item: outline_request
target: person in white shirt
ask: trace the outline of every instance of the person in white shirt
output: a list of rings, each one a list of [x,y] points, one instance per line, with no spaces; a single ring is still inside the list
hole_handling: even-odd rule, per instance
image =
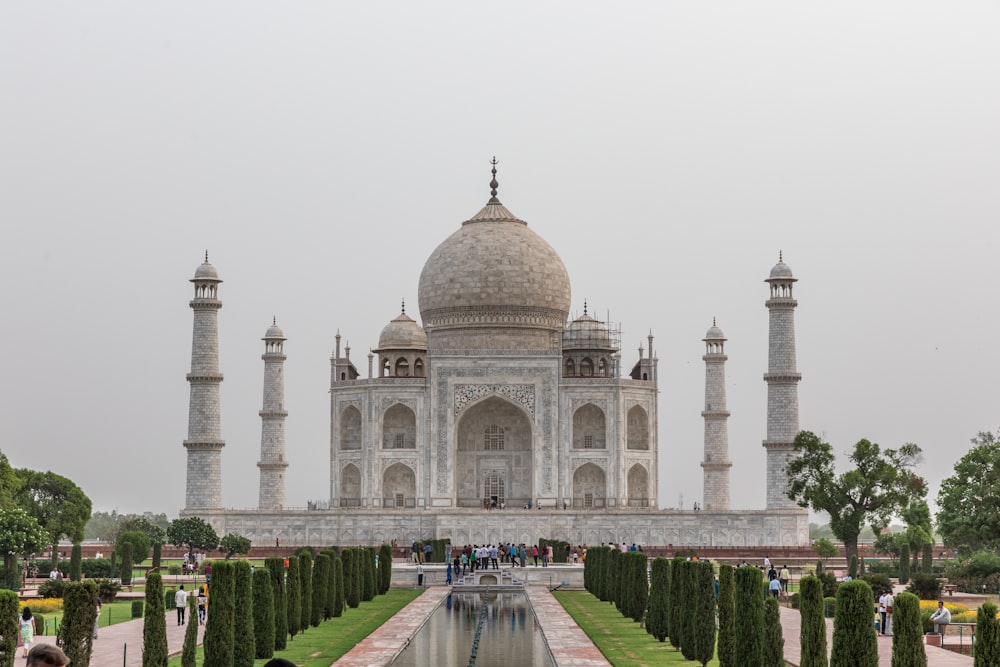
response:
[[[185,621],[185,612],[187,604],[188,594],[184,589],[184,585],[182,583],[175,595],[175,603],[177,614],[177,625],[184,625]]]
[[[886,625],[885,634],[891,637],[892,633],[893,607],[894,602],[894,598],[891,592],[886,594]]]
[[[883,593],[879,598],[878,603],[878,610],[881,619],[880,628],[880,634],[885,635],[886,633],[886,622],[887,618],[886,611],[886,600],[887,594]]]
[[[934,624],[934,633],[939,634],[943,636],[946,627],[951,621],[950,611],[945,607],[943,601],[939,601],[937,610],[931,615],[930,619]]]

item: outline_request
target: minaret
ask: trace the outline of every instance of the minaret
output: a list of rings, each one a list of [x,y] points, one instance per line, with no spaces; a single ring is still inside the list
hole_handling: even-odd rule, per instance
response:
[[[219,371],[218,336],[218,312],[222,305],[217,293],[221,281],[215,268],[209,263],[207,250],[204,263],[198,267],[194,278],[195,298],[189,303],[194,315],[191,371],[187,376],[190,387],[188,438],[183,442],[187,452],[186,510],[203,509],[217,509],[222,507],[221,488],[221,451],[225,444],[221,437],[220,398],[220,384],[224,377]]]
[[[284,508],[285,500],[285,486],[284,473],[289,464],[285,460],[285,435],[284,422],[287,415],[283,402],[284,396],[283,367],[286,357],[283,351],[283,344],[286,338],[274,319],[272,324],[267,330],[263,339],[265,343],[265,351],[262,357],[264,365],[263,405],[259,414],[262,420],[261,451],[259,464],[260,473],[259,510],[280,510]]]
[[[725,376],[725,363],[728,358],[724,352],[724,344],[727,340],[713,318],[713,324],[703,340],[706,344],[706,353],[703,357],[706,367],[704,422],[704,460],[701,464],[704,474],[703,509],[711,511],[725,511],[730,509],[730,470],[733,464],[729,458],[728,431],[728,419],[731,413],[727,410]]]
[[[764,377],[768,390],[767,413],[767,435],[763,445],[767,451],[767,509],[796,508],[796,503],[788,498],[787,462],[793,455],[794,439],[799,431],[799,420],[797,386],[802,376],[796,371],[796,356],[794,322],[794,310],[798,303],[793,297],[793,285],[796,280],[779,252],[779,261],[771,270],[769,278],[765,282],[770,284],[770,298],[765,302],[769,312],[769,341],[768,370]]]

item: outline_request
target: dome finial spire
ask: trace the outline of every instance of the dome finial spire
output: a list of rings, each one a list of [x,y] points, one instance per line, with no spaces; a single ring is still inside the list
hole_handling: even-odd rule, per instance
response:
[[[401,310],[402,314],[405,314],[405,299],[406,298],[402,299]]]
[[[779,262],[783,262],[783,252],[780,248],[779,251]]]
[[[490,203],[499,203],[497,196],[497,189],[499,184],[496,179],[496,175],[497,171],[496,166],[499,163],[494,155],[490,163],[492,166],[492,178],[490,182],[491,192],[491,196]]]
[[[585,298],[584,305],[584,315],[586,315],[588,314],[588,310],[587,301]]]
[[[208,263],[209,259],[208,258],[208,251],[206,248],[205,253],[205,263]]]

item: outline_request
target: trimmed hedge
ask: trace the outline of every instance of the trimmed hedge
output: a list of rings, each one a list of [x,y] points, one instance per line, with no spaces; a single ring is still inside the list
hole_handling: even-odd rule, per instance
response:
[[[837,594],[831,659],[830,663],[831,667],[878,667],[878,655],[877,638],[873,621],[873,595],[870,587],[865,581],[856,580],[842,583]]]
[[[282,558],[273,557],[265,559],[265,566],[269,572],[271,580],[274,609],[274,639],[273,644],[275,650],[283,650],[287,647],[288,629],[287,594],[285,582],[285,575],[284,562]]]
[[[801,650],[800,667],[828,667],[826,630],[826,624],[824,614],[823,585],[817,577],[811,576],[801,578],[800,585],[799,601],[800,621],[800,642]]]
[[[276,613],[272,583],[272,576],[269,569],[259,568],[253,572],[253,622],[255,655],[256,659],[267,659],[273,656],[275,648],[275,619]]]
[[[213,565],[212,578],[210,586],[210,603],[207,610],[208,614],[203,641],[204,657],[203,667],[232,667],[234,663],[235,633],[235,597],[236,573],[234,564],[230,561],[218,561]]]
[[[387,544],[383,544],[380,548],[378,562],[379,581],[378,594],[383,595],[388,591],[391,585],[392,569],[392,550],[391,546]],[[333,574],[332,563],[335,556],[331,554],[331,575]],[[330,607],[332,611],[332,603]]]
[[[72,665],[82,667],[89,665],[92,652],[93,630],[96,620],[96,609],[97,587],[93,582],[77,582],[68,584],[65,590],[62,621],[59,626],[57,644],[69,658]]]
[[[738,567],[735,573],[735,607],[739,612],[736,617],[735,630],[736,646],[739,647],[740,663],[746,665],[761,665],[763,658],[763,598],[761,573],[756,567]]]
[[[182,646],[182,667],[196,667],[197,642],[198,628],[200,622],[198,618],[197,603],[197,595],[191,594],[188,599],[188,613],[189,621],[186,627],[183,645]]]
[[[668,634],[672,647],[677,649],[681,646],[682,636],[683,601],[683,578],[682,567],[685,562],[684,558],[674,558],[671,567],[671,584],[669,600]]]
[[[894,597],[892,631],[892,667],[927,667],[927,661],[924,645],[924,638],[921,623],[920,614],[919,599],[912,593],[903,592]]]
[[[233,562],[235,575],[234,590],[234,620],[233,624],[234,640],[233,667],[253,667],[255,656],[254,614],[252,570],[249,561],[243,560]],[[240,637],[239,641],[235,643],[235,637]]]
[[[303,632],[309,627],[311,619],[312,601],[312,570],[313,558],[311,552],[303,551],[299,556],[300,598],[300,616],[299,631]]]
[[[7,667],[11,667],[14,663],[21,611],[18,594],[11,590],[0,590],[0,663]],[[38,622],[36,617],[36,627]]]
[[[778,602],[776,598],[770,595],[765,599],[764,612],[763,656],[762,667],[786,667],[783,653],[784,645]]]
[[[693,599],[692,628],[689,632],[694,643],[693,652],[696,660],[705,667],[714,655],[716,646],[716,606],[714,582],[714,569],[710,561],[699,561],[692,564],[691,573]]]
[[[140,600],[133,600],[131,604],[131,618],[136,619],[144,617],[144,613],[145,605],[144,601]]]
[[[168,647],[166,629],[166,607],[161,605],[164,599],[162,580],[160,574],[151,574],[148,578],[146,584],[146,594],[148,602],[145,606],[145,612],[143,616],[143,601],[133,601],[132,606],[133,618],[137,618],[136,613],[137,602],[139,615],[143,617],[143,636],[142,659],[143,667],[166,667],[168,658]]]
[[[717,651],[720,667],[735,667],[736,663],[735,624],[735,578],[734,567],[730,565],[721,565],[719,575],[718,620],[719,626],[718,630]]]
[[[659,557],[652,562],[651,582],[645,622],[647,632],[660,642],[664,642],[668,634],[668,611],[671,562],[665,558]]]
[[[70,569],[70,580],[76,582],[81,581],[82,569],[82,545],[79,543],[74,543],[72,547]]]
[[[339,557],[334,560],[335,590],[335,602],[333,610],[333,616],[338,617],[342,616],[345,605],[345,591],[344,564],[343,558]]]
[[[288,565],[286,581],[286,625],[289,636],[293,639],[300,629],[301,615],[301,588],[299,570],[299,560],[297,556],[293,556],[288,559]]]
[[[984,602],[978,610],[977,622],[976,647],[974,662],[974,667],[991,667],[1000,664],[1000,626],[996,617],[997,613],[997,606],[991,602]]]
[[[311,616],[310,622],[313,627],[318,627],[321,621],[327,617],[328,586],[330,567],[330,558],[328,554],[320,553],[316,559],[313,575]]]

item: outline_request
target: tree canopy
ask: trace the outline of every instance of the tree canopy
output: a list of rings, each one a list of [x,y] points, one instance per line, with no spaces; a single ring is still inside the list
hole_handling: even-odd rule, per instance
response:
[[[251,541],[245,537],[234,533],[230,533],[222,537],[219,543],[219,549],[226,553],[226,558],[229,559],[238,554],[246,554],[250,552],[251,546]]]
[[[186,517],[172,521],[167,530],[167,538],[170,544],[177,546],[186,546],[189,550],[189,555],[193,555],[193,550],[198,549],[204,551],[212,551],[218,548],[220,540],[218,535],[212,527],[199,517]]]
[[[983,549],[994,550],[1000,548],[1000,436],[989,432],[981,432],[970,440],[974,446],[955,464],[953,475],[943,480],[937,498],[938,512],[937,516],[938,530],[945,544],[962,552],[974,551]]]
[[[49,471],[44,472],[25,469],[21,469],[15,472],[24,482],[15,497],[17,504],[30,513],[50,535],[50,540],[54,545],[64,536],[75,542],[83,541],[85,527],[90,518],[92,506],[89,497],[70,479]]]
[[[130,554],[133,566],[139,564],[149,557],[151,548],[151,544],[148,536],[139,531],[126,531],[118,540],[115,545],[115,551],[119,558],[123,557],[126,543],[131,546]]]
[[[865,439],[858,441],[848,459],[854,467],[840,475],[836,474],[833,447],[811,432],[802,430],[795,438],[795,454],[788,465],[789,489],[788,497],[803,507],[827,513],[830,517],[830,526],[835,536],[844,542],[847,559],[857,555],[858,536],[866,522],[878,533],[913,500],[925,498],[927,482],[913,471],[921,459],[922,449],[909,442],[898,449],[885,449]]]

